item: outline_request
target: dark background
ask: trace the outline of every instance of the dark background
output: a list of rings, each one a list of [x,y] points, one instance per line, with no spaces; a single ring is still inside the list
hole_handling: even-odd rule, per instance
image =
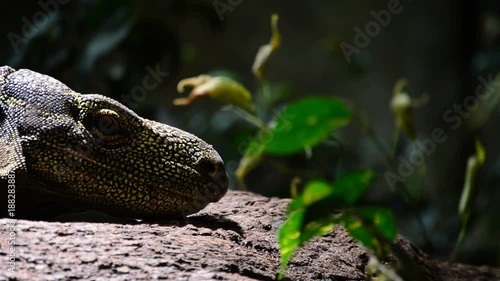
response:
[[[429,138],[433,129],[442,128],[449,137],[426,160],[426,174],[417,208],[433,247],[427,245],[413,214],[398,195],[391,192],[382,177],[368,193],[365,200],[390,206],[398,216],[400,232],[439,258],[446,259],[454,245],[460,224],[457,207],[463,185],[467,158],[474,152],[474,137],[481,138],[487,151],[486,162],[481,174],[480,188],[468,235],[460,253],[459,260],[467,263],[500,265],[500,206],[500,167],[498,123],[500,119],[499,111],[495,109],[487,122],[478,128],[470,129],[463,125],[455,131],[443,118],[443,113],[474,93],[478,75],[495,75],[500,68],[500,5],[498,1],[401,1],[402,13],[392,15],[390,23],[371,39],[368,45],[348,63],[339,48],[339,43],[344,41],[354,46],[355,27],[364,28],[373,18],[370,12],[385,9],[390,1],[383,0],[369,1],[181,1],[76,1],[10,1],[3,4],[0,31],[0,62],[16,68],[28,68],[57,78],[78,92],[104,94],[125,103],[142,116],[169,124],[194,133],[215,146],[225,160],[234,190],[234,169],[242,155],[241,145],[255,134],[256,129],[233,113],[219,110],[222,104],[209,100],[199,100],[185,108],[172,106],[173,99],[183,95],[176,93],[176,85],[181,79],[205,73],[224,73],[240,81],[257,96],[262,87],[250,71],[257,49],[270,40],[270,14],[278,13],[282,45],[272,57],[267,72],[278,108],[302,96],[313,95],[339,96],[357,111],[365,111],[377,135],[387,144],[393,140],[394,119],[389,106],[395,81],[402,77],[410,79],[407,92],[415,98],[426,92],[431,97],[428,105],[415,111],[415,123],[419,140]],[[343,144],[343,161],[339,163],[338,151],[329,147],[314,148],[312,160],[300,155],[289,157],[271,157],[247,176],[246,183],[249,190],[271,196],[289,197],[290,180],[296,175],[329,177],[339,164],[345,169],[372,168],[382,175],[386,169],[376,148],[354,121],[337,136]],[[123,96],[131,95],[131,90],[142,85],[149,68],[159,69],[170,74],[135,104],[128,104]],[[406,155],[411,148],[409,140],[402,136],[397,148],[397,155]],[[225,5],[235,6],[222,13],[215,8]]]

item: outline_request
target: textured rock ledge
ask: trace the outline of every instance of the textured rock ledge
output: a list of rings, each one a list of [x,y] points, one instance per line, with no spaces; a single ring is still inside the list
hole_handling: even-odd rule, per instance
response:
[[[209,205],[206,209],[184,220],[158,223],[137,223],[53,222],[18,220],[16,224],[16,259],[14,272],[9,272],[9,252],[7,223],[13,220],[1,219],[0,280],[153,280],[274,280],[279,269],[280,258],[276,235],[278,229],[283,220],[284,211],[289,200],[263,197],[252,193],[232,191],[224,199],[217,203]],[[286,280],[365,280],[365,269],[368,259],[367,253],[340,228],[336,228],[333,232],[324,237],[313,240],[300,250],[292,259],[286,272]],[[452,266],[435,261],[400,237],[394,245],[421,275],[416,275],[407,280],[424,278],[430,280],[500,280],[500,270],[487,267],[477,267],[457,264]],[[394,259],[387,262],[398,262]]]

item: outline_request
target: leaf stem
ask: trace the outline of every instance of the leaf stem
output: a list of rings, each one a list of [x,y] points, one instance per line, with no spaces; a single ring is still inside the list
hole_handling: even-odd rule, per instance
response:
[[[455,262],[458,255],[458,251],[466,235],[468,223],[469,218],[470,214],[467,214],[463,217],[462,222],[460,232],[457,238],[457,240],[454,247],[452,252],[450,256],[450,263],[454,263]]]
[[[264,129],[268,127],[267,126],[264,121],[255,115],[252,114],[238,107],[236,107],[232,105],[228,105],[223,108],[223,110],[233,111],[235,113],[250,123],[254,125],[260,129]]]

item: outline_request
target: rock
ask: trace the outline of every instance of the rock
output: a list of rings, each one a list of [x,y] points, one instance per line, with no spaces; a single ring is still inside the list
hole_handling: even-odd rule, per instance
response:
[[[150,223],[143,222],[137,223],[54,222],[18,220],[15,225],[15,268],[10,272],[9,257],[10,253],[8,219],[0,219],[2,225],[0,261],[0,280],[69,280],[149,280],[153,279],[176,280],[274,280],[279,270],[280,256],[277,238],[277,232],[284,219],[284,213],[289,199],[269,198],[247,192],[230,191],[220,202],[211,204],[202,211],[181,221],[170,221]],[[339,227],[324,237],[313,239],[297,252],[289,263],[284,280],[366,280],[365,270],[369,259],[367,252],[342,229]],[[413,265],[408,272],[416,273],[404,280],[500,280],[500,270],[488,267],[477,267],[459,264],[451,265],[434,260],[418,249],[403,237],[399,237],[395,242],[396,255],[387,260],[388,265],[397,263]]]

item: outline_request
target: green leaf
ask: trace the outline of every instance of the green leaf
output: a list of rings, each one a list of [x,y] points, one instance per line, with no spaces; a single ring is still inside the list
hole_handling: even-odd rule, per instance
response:
[[[473,209],[475,200],[479,191],[480,185],[479,186],[480,175],[486,156],[486,152],[480,140],[476,138],[476,153],[468,158],[466,170],[466,175],[463,189],[459,204],[458,210],[461,221],[461,227],[457,241],[451,255],[450,260],[453,261],[456,259],[458,251],[466,235],[468,227],[470,216]]]
[[[307,184],[301,194],[288,205],[288,210],[291,214],[279,231],[279,236],[280,250],[282,258],[281,269],[279,278],[283,277],[284,270],[292,252],[298,247],[313,237],[324,235],[333,229],[334,225],[333,220],[334,218],[330,216],[328,212],[321,218],[317,217],[317,220],[310,220],[306,222],[305,218],[308,213],[308,207],[329,196],[333,190],[333,186],[323,181],[312,181]]]
[[[380,257],[386,253],[390,246],[390,244],[395,237],[397,232],[397,225],[392,212],[388,209],[376,207],[365,207],[352,210],[343,214],[340,220],[351,236],[359,241],[372,250]]]
[[[392,240],[395,234],[395,229],[391,223],[391,216],[378,209],[360,209],[356,212],[341,216],[333,214],[333,210],[342,210],[353,204],[367,188],[373,179],[373,172],[368,170],[352,172],[340,176],[334,184],[319,180],[308,182],[304,188],[303,192],[289,204],[288,209],[290,216],[279,231],[279,240],[282,259],[280,277],[282,277],[284,270],[292,252],[298,247],[314,237],[324,235],[331,231],[339,222],[349,226],[351,230],[361,241],[365,241],[371,248],[383,248],[385,240]],[[368,228],[364,227],[364,220],[368,221]],[[383,238],[372,241],[374,236]],[[370,232],[371,228],[375,229],[374,235]]]
[[[480,140],[476,139],[476,154],[469,157],[468,162],[467,160],[466,176],[463,189],[462,194],[459,205],[459,213],[462,219],[462,223],[466,222],[471,211],[474,205],[475,200],[479,189],[479,179],[480,173],[485,161],[486,153],[484,148]]]
[[[350,120],[351,114],[344,104],[335,98],[325,97],[309,97],[290,104],[277,119],[275,124],[265,138],[262,139],[265,144],[264,152],[281,155],[291,154],[302,150],[307,147],[311,147],[316,145],[322,140],[328,137],[331,132],[337,128],[347,124]]]
[[[348,110],[341,102],[336,99],[327,97],[310,97],[291,104],[280,114],[271,129],[267,128],[261,129],[257,135],[249,144],[239,165],[237,175],[238,180],[242,182],[247,173],[259,163],[262,154],[266,152],[284,155],[293,153],[299,151],[317,144],[328,136],[334,129],[339,127],[348,123],[351,117],[351,113]]]
[[[389,209],[377,207],[366,207],[360,210],[362,216],[370,221],[374,226],[378,234],[379,234],[388,241],[392,241],[396,237],[397,231],[397,225],[394,217],[392,213]]]
[[[354,215],[344,215],[342,222],[345,228],[347,229],[351,236],[361,242],[370,249],[374,249],[379,247],[380,245],[374,236],[370,232],[368,228],[364,224],[363,219]]]
[[[354,204],[370,185],[374,177],[373,171],[369,170],[363,171],[356,171],[347,173],[339,177],[335,183],[333,191],[333,196],[340,197],[348,204],[350,205]]]
[[[476,153],[478,160],[479,164],[484,165],[485,160],[486,156],[486,152],[484,147],[479,139],[476,139],[475,143],[476,147]]]
[[[288,211],[291,212],[303,208],[307,208],[304,224],[315,220],[324,218],[326,216],[330,216],[332,211],[339,210],[355,203],[370,185],[374,175],[373,171],[369,170],[357,171],[347,173],[339,177],[336,182],[332,185],[324,181],[312,181],[306,184],[302,193],[288,205]]]
[[[292,212],[300,208],[304,208],[318,201],[323,199],[331,194],[333,190],[333,186],[323,181],[313,181],[306,184],[302,193],[294,200],[289,204],[288,209],[289,212]]]
[[[278,279],[282,278],[287,264],[293,252],[296,248],[301,246],[311,238],[324,235],[330,232],[334,227],[334,218],[329,218],[319,221],[313,221],[304,226],[304,210],[302,209],[292,212],[279,231],[279,237],[280,251],[282,259]]]
[[[334,227],[337,222],[336,218],[332,216],[319,220],[315,221],[312,221],[306,224],[302,232],[300,239],[301,241],[301,245],[314,237],[326,235],[328,233],[333,230]]]
[[[293,252],[301,243],[300,235],[301,235],[300,228],[301,230],[304,213],[303,211],[292,212],[279,231],[279,237],[280,251],[282,260],[280,268],[280,273],[278,279],[282,278],[288,261],[290,257]]]
[[[257,139],[251,141],[246,148],[244,155],[241,159],[239,163],[238,167],[235,173],[237,179],[241,187],[243,187],[243,183],[244,179],[248,173],[260,163],[262,159],[262,155],[264,148],[264,144],[260,141],[262,134],[262,130],[257,137]]]

